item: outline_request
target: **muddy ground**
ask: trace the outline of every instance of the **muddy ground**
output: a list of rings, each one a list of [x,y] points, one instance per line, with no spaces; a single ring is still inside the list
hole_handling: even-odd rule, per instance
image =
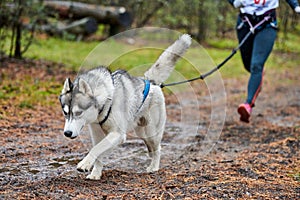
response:
[[[0,199],[7,199],[300,199],[300,148],[300,71],[280,71],[269,69],[266,73],[263,90],[257,101],[250,124],[240,122],[236,110],[237,106],[244,100],[247,78],[243,76],[232,79],[224,79],[227,97],[226,108],[226,118],[221,135],[203,149],[203,144],[207,136],[207,130],[210,125],[211,106],[209,93],[205,89],[206,85],[200,82],[193,83],[197,96],[197,102],[189,101],[183,108],[178,101],[176,95],[167,93],[166,97],[168,118],[162,146],[162,152],[161,169],[154,173],[146,173],[145,169],[149,163],[144,144],[131,133],[127,141],[105,158],[106,165],[104,169],[102,179],[98,181],[85,180],[87,173],[76,172],[76,165],[87,153],[91,143],[86,132],[74,141],[63,136],[63,128],[64,122],[57,99],[58,94],[54,94],[47,97],[54,104],[49,106],[38,105],[20,108],[18,98],[1,99],[0,138],[1,143],[0,178]],[[18,61],[6,59],[2,61],[1,72],[1,92],[5,92],[6,88],[4,79],[9,77],[13,82],[25,76],[30,76],[41,81],[53,81],[52,87],[59,87],[66,76],[74,76],[74,73],[67,72],[59,66],[53,70],[50,63],[39,61]],[[192,120],[197,115],[200,120],[196,126],[182,123],[181,117],[182,109],[188,109]],[[187,93],[183,95],[188,99],[191,94]]]

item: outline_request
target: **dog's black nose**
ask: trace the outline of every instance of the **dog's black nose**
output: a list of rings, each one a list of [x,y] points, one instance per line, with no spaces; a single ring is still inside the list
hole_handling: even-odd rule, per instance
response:
[[[71,137],[72,135],[72,131],[65,131],[64,134],[66,137]]]

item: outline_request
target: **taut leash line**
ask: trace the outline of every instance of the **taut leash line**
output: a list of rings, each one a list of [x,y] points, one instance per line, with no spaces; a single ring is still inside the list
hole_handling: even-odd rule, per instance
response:
[[[176,82],[166,84],[162,83],[160,85],[161,88],[168,86],[172,86],[190,82],[197,80],[203,80],[208,76],[212,74],[216,71],[218,70],[230,60],[237,52],[245,42],[250,36],[252,34],[254,34],[256,29],[264,23],[268,21],[271,17],[269,16],[265,16],[264,19],[253,27],[248,18],[249,17],[245,17],[250,27],[250,31],[247,33],[243,39],[236,48],[233,49],[230,55],[226,58],[219,64],[216,67],[209,71],[204,74],[203,74],[198,77],[192,78],[187,80]]]

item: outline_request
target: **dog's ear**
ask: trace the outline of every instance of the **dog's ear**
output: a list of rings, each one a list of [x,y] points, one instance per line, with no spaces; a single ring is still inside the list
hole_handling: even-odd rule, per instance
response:
[[[92,90],[90,86],[86,81],[81,78],[79,80],[79,91],[83,93],[88,95],[93,96],[93,94]]]
[[[64,86],[62,90],[62,94],[64,94],[72,91],[73,87],[73,84],[70,79],[71,78],[67,78],[64,83]]]

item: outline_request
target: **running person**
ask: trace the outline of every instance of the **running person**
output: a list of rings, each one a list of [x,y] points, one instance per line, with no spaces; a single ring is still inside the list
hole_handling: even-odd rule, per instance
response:
[[[245,68],[250,74],[247,91],[248,90],[246,102],[239,105],[238,110],[241,121],[249,123],[249,119],[257,97],[261,89],[263,78],[263,69],[266,61],[272,50],[277,34],[277,30],[276,9],[279,5],[279,0],[227,0],[236,8],[240,8],[240,13],[237,20],[237,36],[240,43],[250,30],[250,29],[261,22],[263,25],[258,26],[242,46],[240,49],[243,64]],[[295,12],[300,13],[300,9],[298,0],[285,0]]]

